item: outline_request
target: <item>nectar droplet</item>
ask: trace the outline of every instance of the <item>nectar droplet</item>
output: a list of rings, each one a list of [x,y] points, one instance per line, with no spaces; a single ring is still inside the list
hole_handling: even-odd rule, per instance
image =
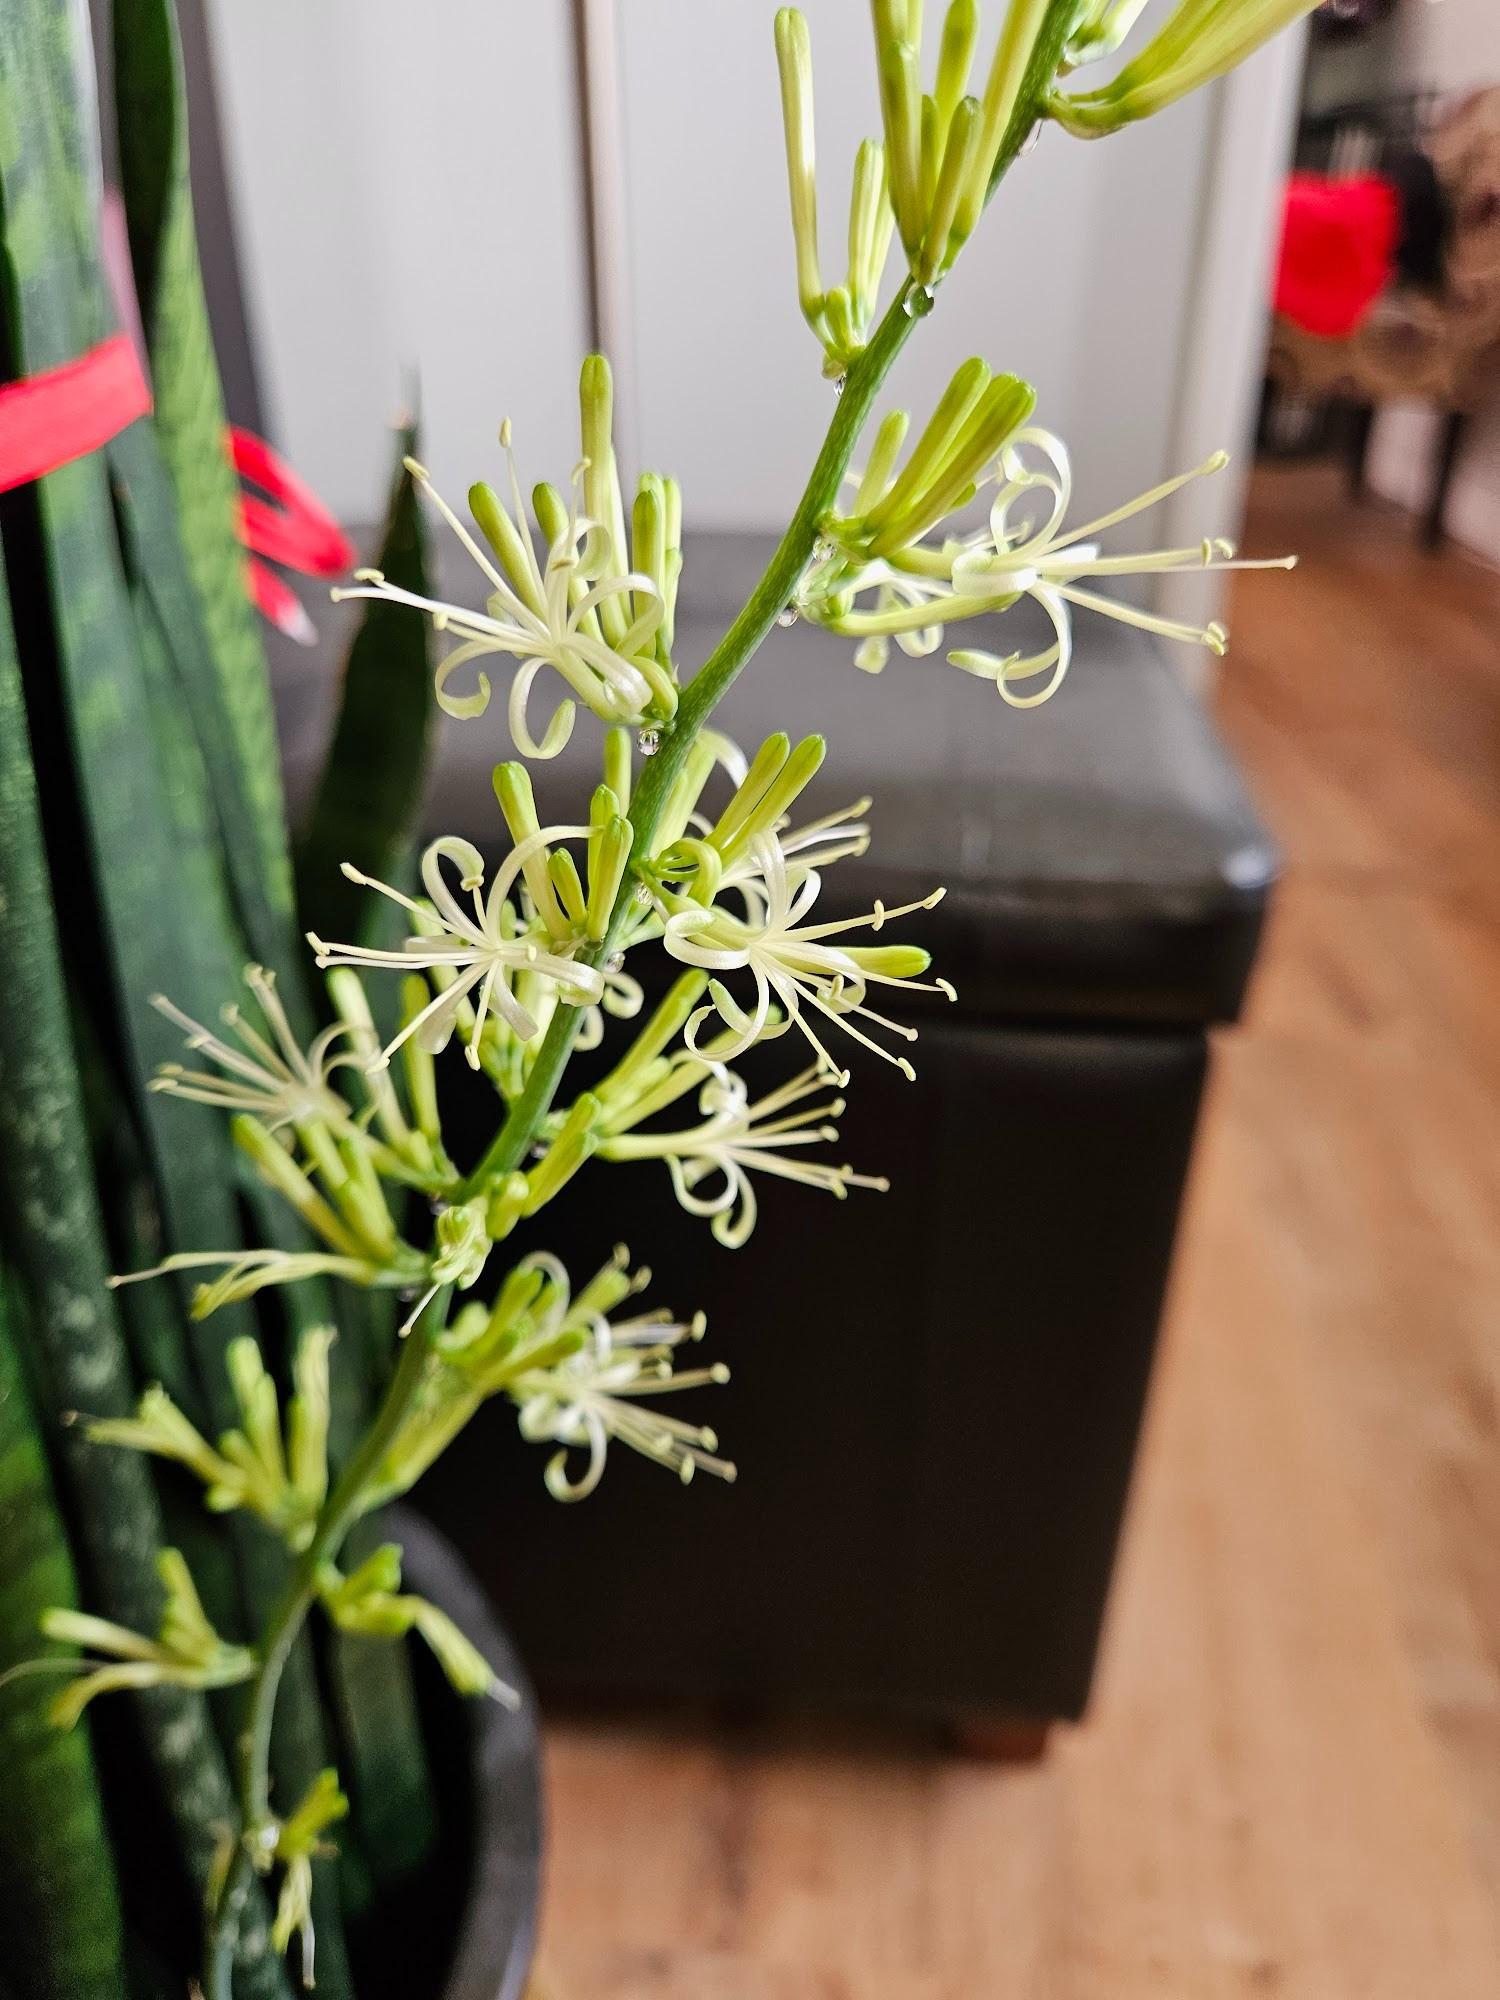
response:
[[[912,286],[903,299],[903,309],[908,318],[919,319],[929,315],[934,307],[936,296],[935,288],[930,285],[923,284]]]
[[[776,622],[778,626],[784,629],[789,629],[798,622],[798,613],[794,605],[788,604],[777,615]]]
[[[648,758],[656,755],[660,747],[660,731],[652,726],[640,730],[637,740],[637,746],[641,755]]]

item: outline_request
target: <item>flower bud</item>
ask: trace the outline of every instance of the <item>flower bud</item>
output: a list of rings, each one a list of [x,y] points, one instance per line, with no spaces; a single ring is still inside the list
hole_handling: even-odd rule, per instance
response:
[[[824,303],[818,254],[812,70],[808,24],[798,9],[782,7],[775,17],[775,42],[780,81],[792,222],[796,253],[799,302],[804,316],[816,326]]]

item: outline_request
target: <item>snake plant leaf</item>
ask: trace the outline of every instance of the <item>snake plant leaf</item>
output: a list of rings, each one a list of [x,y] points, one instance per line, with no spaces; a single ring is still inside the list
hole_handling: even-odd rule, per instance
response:
[[[435,706],[427,621],[404,607],[370,599],[347,656],[337,720],[297,859],[299,904],[304,927],[328,937],[359,937],[373,899],[340,872],[345,861],[382,880],[391,880],[416,828]],[[424,596],[428,591],[428,551],[416,486],[403,461],[416,454],[416,427],[408,426],[399,437],[396,470],[376,565],[392,584]]]
[[[125,2000],[119,1901],[88,1732],[60,1732],[51,1726],[46,1712],[59,1681],[45,1674],[20,1674],[0,1685],[0,1756],[6,1776],[0,1795],[0,1933],[7,1939],[7,1986],[17,2000]],[[73,1567],[13,1335],[13,1310],[0,1273],[0,1674],[57,1650],[37,1638],[42,1611],[78,1603]]]
[[[56,922],[48,877],[23,692],[4,575],[0,564],[0,981],[8,1001],[0,1016],[0,1238],[26,1299],[27,1375],[36,1386],[44,1434],[54,1445],[90,1574],[91,1598],[106,1616],[135,1630],[156,1630],[162,1597],[155,1559],[163,1541],[150,1471],[136,1454],[90,1446],[81,1426],[62,1423],[65,1413],[81,1409],[98,1416],[126,1416],[134,1399],[123,1335],[106,1282],[109,1266],[95,1197]],[[216,1825],[233,1824],[235,1802],[205,1701],[189,1690],[161,1688],[138,1698],[142,1729],[188,1875],[201,1899],[214,1875]],[[12,127],[18,83],[35,90],[42,39],[34,14],[13,6],[0,11],[0,124]],[[239,1971],[246,2000],[288,2000],[289,1988],[269,1945],[269,1919],[260,1899],[240,1938]]]
[[[244,782],[243,760],[236,754],[233,720],[211,652],[184,546],[187,527],[163,461],[160,425],[141,421],[130,426],[106,448],[112,488],[123,527],[127,568],[142,593],[149,599],[171,672],[170,700],[183,710],[197,744],[207,780],[205,833],[216,834],[239,931],[252,958],[276,972],[283,1002],[300,1033],[309,1029],[301,944],[290,910],[273,896],[252,798]]]
[[[193,716],[229,860],[235,902],[256,958],[279,970],[281,994],[295,1023],[307,1015],[295,959],[282,792],[264,657],[244,588],[243,559],[235,538],[233,477],[222,448],[224,411],[199,267],[187,171],[188,141],[180,50],[172,0],[115,0],[114,73],[121,173],[135,276],[151,353],[159,457],[144,424],[117,440],[110,457],[135,541],[138,572],[173,648],[175,669]],[[386,1877],[426,1850],[432,1826],[431,1793],[407,1658],[401,1649],[346,1646],[336,1639],[330,1665],[356,1798],[383,1801],[391,1810],[367,1832],[376,1877]],[[283,1687],[274,1752],[280,1786],[295,1791],[326,1761],[310,1724],[314,1691],[305,1648],[300,1648]],[[332,1450],[337,1461],[367,1417],[369,1356],[361,1315],[343,1312],[334,1368]],[[418,721],[409,777],[387,753],[389,786],[379,797],[378,824],[393,816],[402,830],[415,805],[430,692],[425,630],[411,619],[420,660]],[[343,1982],[328,1902],[328,1870],[314,1868],[320,1985],[326,1993]],[[263,1242],[300,1248],[300,1231],[257,1183],[245,1189]],[[176,536],[166,530],[160,471],[163,460],[176,496],[178,524],[213,666],[205,675]],[[292,1331],[333,1318],[326,1286],[304,1283],[284,1299]],[[421,526],[409,480],[393,563],[421,562]],[[406,697],[388,722],[401,722],[412,706],[410,672],[393,686],[388,672],[379,698]]]
[[[175,493],[181,538],[229,728],[227,751],[239,766],[240,788],[251,815],[257,873],[273,910],[290,922],[293,902],[276,734],[264,653],[244,582],[244,560],[236,535],[237,486],[225,449],[225,411],[201,276],[188,176],[188,135],[180,47],[172,0],[114,0],[114,79],[121,179],[137,287],[148,343],[161,453]]]

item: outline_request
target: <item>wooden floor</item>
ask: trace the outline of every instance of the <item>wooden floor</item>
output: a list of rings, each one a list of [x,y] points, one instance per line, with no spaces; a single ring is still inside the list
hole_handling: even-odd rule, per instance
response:
[[[569,1722],[550,1730],[551,1852],[543,1947],[552,1988],[572,2000],[1265,2000],[1496,2000],[1500,1974],[1500,578],[1457,556],[1420,554],[1402,517],[1345,507],[1331,477],[1278,471],[1257,476],[1248,544],[1304,552],[1298,575],[1242,578],[1219,707],[1289,860],[1247,1027],[1223,1038],[1174,1288],[1170,1322],[1092,1716],[1031,1769],[985,1767],[918,1751]]]

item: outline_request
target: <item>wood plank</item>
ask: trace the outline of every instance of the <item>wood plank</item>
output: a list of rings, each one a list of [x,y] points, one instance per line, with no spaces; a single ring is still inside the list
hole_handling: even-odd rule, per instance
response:
[[[1500,580],[1456,555],[1426,556],[1387,513],[1341,507],[1332,475],[1278,472],[1255,479],[1251,543],[1302,547],[1298,576],[1243,578],[1220,711],[1287,851],[1289,865],[1247,1027],[1223,1038],[1094,1710],[1034,1768],[987,1768],[903,1739],[835,1739],[792,1727],[731,1731],[692,1721],[555,1720],[549,1731],[552,1839],[544,1953],[560,2000],[972,2000],[1221,2000],[1479,2000],[1500,1991],[1500,1032]]]

